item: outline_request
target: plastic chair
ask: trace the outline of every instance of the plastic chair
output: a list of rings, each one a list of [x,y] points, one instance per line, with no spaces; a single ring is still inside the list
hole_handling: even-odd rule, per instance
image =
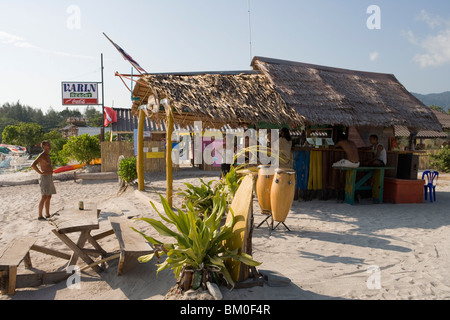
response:
[[[437,183],[439,172],[435,171],[424,171],[422,176],[422,180],[425,180],[424,188],[425,200],[427,200],[427,194],[429,190],[430,200],[430,202],[433,202],[433,197],[435,202],[436,200],[435,188]]]

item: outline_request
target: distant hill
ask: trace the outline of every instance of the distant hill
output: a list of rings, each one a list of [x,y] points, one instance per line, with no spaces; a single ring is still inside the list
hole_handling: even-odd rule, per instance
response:
[[[412,94],[426,105],[428,106],[431,105],[439,106],[448,111],[450,108],[450,91],[445,92],[436,94],[427,94],[425,95],[411,92]]]

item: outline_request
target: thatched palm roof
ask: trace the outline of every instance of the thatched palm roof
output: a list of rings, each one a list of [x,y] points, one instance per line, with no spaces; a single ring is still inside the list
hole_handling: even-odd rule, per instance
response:
[[[255,57],[252,62],[253,68],[264,73],[284,100],[288,107],[294,108],[300,115],[304,116],[307,123],[314,124],[325,124],[353,126],[367,126],[388,127],[399,125],[411,128],[443,131],[433,112],[404,88],[394,75],[355,71],[259,57]]]
[[[140,101],[135,101],[132,108],[135,114],[140,105],[148,104],[149,98],[153,95],[159,100],[166,98],[174,108],[174,121],[179,124],[190,125],[195,121],[205,122],[204,126],[219,128],[226,124],[235,127],[241,127],[260,122],[266,122],[296,126],[303,123],[303,118],[287,105],[263,74],[256,71],[239,72],[192,73],[188,74],[148,74],[141,77],[133,90],[133,96],[138,97]],[[159,120],[165,120],[164,112],[150,113],[152,119]]]

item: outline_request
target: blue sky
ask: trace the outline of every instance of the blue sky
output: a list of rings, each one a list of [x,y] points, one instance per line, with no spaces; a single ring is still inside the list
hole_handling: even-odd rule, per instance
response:
[[[104,54],[105,106],[131,107],[129,91],[114,73],[130,73],[131,67],[101,33],[104,32],[125,50],[149,72],[240,70],[250,69],[250,61],[248,0],[195,0],[65,1],[0,0],[0,104],[17,101],[46,111],[50,107],[56,110],[63,110],[61,99],[61,81],[101,81],[100,54]],[[289,0],[250,0],[252,40],[251,54],[261,56],[350,69],[394,74],[408,90],[424,94],[450,91],[450,2],[446,0],[421,1],[417,0],[321,0],[311,1]],[[366,11],[371,4],[380,7],[380,29],[369,29],[366,22],[373,15]]]

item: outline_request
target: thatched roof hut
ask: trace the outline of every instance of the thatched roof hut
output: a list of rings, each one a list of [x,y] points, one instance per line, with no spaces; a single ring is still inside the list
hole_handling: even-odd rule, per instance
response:
[[[284,100],[287,106],[296,110],[300,115],[304,116],[307,123],[323,125],[329,124],[333,125],[389,127],[396,125],[408,127],[413,130],[422,129],[443,131],[433,112],[404,88],[394,75],[368,72],[355,71],[281,60],[259,57],[255,57],[252,62],[253,69],[260,71],[264,74]]]
[[[154,95],[157,101],[166,98],[174,109],[174,122],[183,125],[192,125],[194,121],[200,121],[204,123],[203,127],[219,128],[225,125],[229,125],[233,127],[243,127],[260,122],[266,122],[295,127],[303,123],[303,118],[291,108],[287,106],[285,102],[264,75],[257,71],[237,71],[233,72],[220,72],[172,74],[148,74],[139,78],[133,91],[133,96],[139,99],[133,103],[132,111],[135,115],[139,106],[148,104],[150,98]],[[149,112],[151,118],[163,121],[167,118],[163,109],[156,113]]]

